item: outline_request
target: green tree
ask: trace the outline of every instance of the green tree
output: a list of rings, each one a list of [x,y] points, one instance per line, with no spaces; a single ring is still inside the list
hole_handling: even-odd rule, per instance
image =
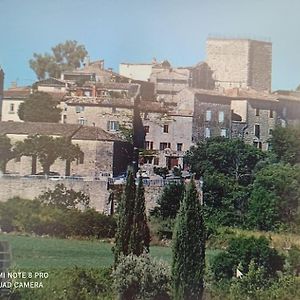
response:
[[[85,58],[87,57],[88,53],[83,45],[79,45],[77,41],[73,40],[68,40],[65,42],[59,44],[52,48],[52,54],[44,53],[46,54],[40,54],[34,53],[32,58],[29,62],[30,68],[35,72],[37,77],[39,80],[44,79],[48,77],[60,78],[61,72],[73,70],[80,67]]]
[[[44,204],[48,205],[52,205],[58,208],[63,209],[69,209],[81,207],[86,208],[90,207],[89,206],[90,200],[88,195],[81,191],[76,192],[72,189],[68,189],[62,184],[57,184],[54,190],[49,190],[38,196],[38,200],[39,200]]]
[[[129,243],[130,245],[130,238],[133,226],[134,211],[136,190],[135,179],[134,174],[132,168],[129,168],[127,172],[127,177],[126,182],[125,189],[120,200],[118,204],[118,211],[117,230],[114,250],[115,260],[115,264],[117,264],[119,259],[120,255],[128,255],[130,252]]]
[[[257,173],[256,178],[254,182],[249,204],[249,215],[248,217],[250,224],[259,229],[270,230],[276,229],[280,223],[290,225],[294,223],[299,215],[300,183],[300,167],[296,165],[295,166],[280,164],[273,164],[266,167]]]
[[[285,127],[287,128],[280,127],[276,127],[274,131],[272,132],[272,136],[270,140],[271,147],[271,151],[273,151],[282,162],[286,163],[295,164],[300,162],[300,127]]]
[[[182,300],[185,299],[201,299],[203,292],[203,280],[205,264],[205,232],[204,223],[202,215],[202,211],[195,184],[194,180],[192,179],[187,188],[186,194],[182,202],[178,213],[174,232],[173,247],[173,251],[172,272],[174,288],[174,299]]]
[[[21,120],[31,122],[51,122],[56,123],[60,121],[61,117],[60,112],[61,114],[61,109],[57,107],[58,102],[53,100],[50,94],[42,92],[36,92],[28,96],[30,97],[20,104],[18,111],[18,115]]]
[[[79,158],[84,155],[77,143],[76,145],[72,143],[70,138],[65,138],[63,137],[59,139],[58,145],[59,149],[58,148],[60,158],[66,161],[65,175],[70,177],[70,172],[71,162],[77,159],[81,159]]]
[[[173,182],[165,186],[162,193],[157,202],[158,206],[153,209],[151,213],[151,215],[158,216],[156,217],[160,217],[163,219],[171,218],[175,218],[180,206],[180,202],[182,201],[184,195],[185,187],[184,183],[182,182]]]
[[[147,218],[145,210],[145,197],[143,183],[142,176],[140,176],[136,193],[134,211],[133,224],[133,228],[131,233],[130,244],[129,248],[131,253],[138,256],[145,252],[149,252],[150,237],[150,233],[149,228],[147,222]]]
[[[191,170],[198,177],[203,176],[205,172],[211,174],[215,172],[221,173],[231,177],[238,183],[244,185],[248,185],[253,179],[254,175],[253,171],[256,165],[260,160],[264,159],[266,155],[258,149],[250,145],[245,144],[242,140],[236,139],[227,139],[222,137],[218,137],[205,140],[192,147],[187,153],[184,160],[191,166]]]
[[[7,162],[14,157],[14,153],[12,149],[12,145],[10,139],[5,135],[0,135],[0,171],[5,174]]]

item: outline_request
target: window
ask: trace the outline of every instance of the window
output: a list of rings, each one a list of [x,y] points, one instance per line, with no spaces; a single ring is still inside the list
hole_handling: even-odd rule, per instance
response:
[[[260,125],[256,124],[255,123],[254,130],[254,135],[258,138],[260,138]]]
[[[269,129],[269,135],[272,135],[273,133],[273,129]]]
[[[145,133],[149,133],[149,126],[144,126],[144,131]]]
[[[91,96],[91,91],[84,91],[84,96],[89,97]]]
[[[221,129],[221,135],[220,133],[221,137],[227,137],[227,129],[223,129],[225,128]]]
[[[164,133],[168,133],[169,128],[168,125],[164,125],[163,127],[163,131]]]
[[[66,119],[67,121],[67,115],[63,115],[63,124],[66,124],[67,123]]]
[[[210,128],[205,128],[205,138],[210,138],[211,136],[211,132]]]
[[[14,105],[12,102],[9,107],[10,108],[9,111],[10,113],[14,113]]]
[[[108,121],[107,126],[107,130],[110,131],[118,131],[119,129],[119,122],[117,121]]]
[[[273,114],[274,114],[273,110],[270,110],[269,113],[269,117],[272,118],[273,118]]]
[[[253,142],[253,146],[257,148],[262,149],[262,143],[260,142]]]
[[[165,150],[166,148],[170,148],[171,146],[171,144],[170,143],[162,142],[160,144],[160,150]]]
[[[76,113],[79,113],[84,111],[84,106],[76,106],[75,110],[76,108]]]
[[[153,141],[145,141],[145,149],[149,150],[153,150]]]
[[[256,107],[255,114],[257,116],[259,116],[260,112],[261,111],[257,108]]]
[[[159,165],[159,158],[158,157],[154,157],[154,165]]]
[[[206,113],[206,121],[211,121],[211,113],[212,115],[211,110],[207,110]]]
[[[81,153],[79,157],[77,159],[77,166],[79,164],[83,164],[84,162],[84,153]]]
[[[81,125],[84,125],[88,122],[83,118],[85,117],[81,117],[78,119],[78,123]]]
[[[183,145],[182,143],[177,143],[177,151],[182,151]]]
[[[219,123],[223,123],[224,121],[224,111],[219,111]]]
[[[116,113],[117,111],[116,107],[112,107],[112,113]]]

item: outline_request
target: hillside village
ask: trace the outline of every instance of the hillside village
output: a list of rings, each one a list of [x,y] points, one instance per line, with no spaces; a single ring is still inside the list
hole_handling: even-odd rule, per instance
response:
[[[105,60],[91,61],[87,58],[82,67],[71,71],[63,72],[59,78],[52,77],[35,82],[30,86],[20,87],[14,84],[4,91],[5,70],[0,71],[1,118],[0,133],[9,136],[13,142],[35,134],[46,134],[54,136],[69,135],[74,143],[78,143],[84,154],[80,161],[72,162],[72,173],[93,179],[104,173],[115,177],[126,171],[126,165],[132,161],[134,154],[128,154],[126,158],[117,159],[121,154],[118,147],[108,147],[107,144],[121,145],[122,136],[121,132],[124,128],[133,130],[134,136],[133,146],[140,149],[139,167],[149,175],[153,175],[153,167],[166,167],[170,170],[176,167],[186,169],[183,158],[187,150],[198,142],[206,138],[220,136],[231,138],[241,138],[247,143],[265,151],[269,149],[269,140],[275,127],[299,124],[300,104],[300,93],[291,91],[272,91],[271,86],[272,62],[272,46],[271,42],[243,39],[208,38],[206,44],[207,60],[188,67],[174,67],[166,60],[159,62],[155,59],[149,63],[120,63],[119,74],[110,69],[105,69]],[[22,124],[18,114],[19,105],[32,94],[39,91],[49,93],[62,110],[60,123],[55,125],[46,123]],[[30,157],[22,157],[18,160],[11,160],[7,165],[7,173],[23,175],[30,174]],[[61,162],[57,161],[53,166],[53,170],[65,176]],[[131,147],[123,140],[125,149]]]

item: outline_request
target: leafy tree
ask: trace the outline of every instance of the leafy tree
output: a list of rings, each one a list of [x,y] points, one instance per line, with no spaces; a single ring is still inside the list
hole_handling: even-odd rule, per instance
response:
[[[288,127],[284,128],[282,127],[278,127],[272,132],[272,136],[270,140],[271,147],[271,151],[273,151],[282,162],[286,163],[295,164],[300,162],[300,127]]]
[[[231,279],[237,267],[244,274],[249,272],[251,261],[258,267],[264,269],[264,278],[273,278],[276,276],[276,272],[283,270],[284,261],[284,257],[277,252],[276,250],[269,247],[269,241],[264,237],[257,238],[253,237],[245,237],[241,236],[236,238],[230,239],[227,251],[220,253],[214,257],[211,267],[214,279],[217,281],[225,279]]]
[[[127,174],[125,189],[120,200],[118,204],[118,218],[117,223],[118,229],[117,229],[115,245],[114,249],[115,261],[116,265],[121,254],[127,256],[130,252],[129,244],[130,242],[130,238],[133,226],[134,211],[136,190],[135,180],[132,168],[129,168]]]
[[[198,197],[194,180],[192,179],[187,188],[185,196],[182,202],[178,213],[174,232],[173,247],[173,252],[172,271],[174,290],[174,299],[201,299],[203,292],[203,280],[205,264],[205,232],[204,223],[202,215],[202,211]]]
[[[61,118],[60,113],[61,113],[61,109],[57,107],[58,102],[53,100],[50,94],[42,92],[36,92],[30,95],[24,102],[20,104],[18,111],[19,118],[24,121],[33,122],[51,122],[55,123],[59,122]]]
[[[253,179],[254,173],[253,171],[257,163],[266,156],[262,151],[250,145],[245,144],[242,140],[236,139],[228,139],[221,137],[211,138],[201,142],[191,148],[187,153],[184,160],[191,166],[191,170],[198,177],[203,176],[205,172],[211,174],[215,172],[221,173],[231,177],[238,183],[244,185],[248,185]]]
[[[44,79],[48,77],[60,78],[61,72],[73,70],[80,67],[88,53],[83,45],[79,45],[77,41],[73,40],[68,40],[65,42],[59,44],[52,48],[52,54],[44,53],[46,54],[40,54],[34,53],[32,58],[29,62],[30,68],[36,73],[38,80]]]
[[[10,139],[5,135],[0,135],[0,171],[3,173],[5,173],[6,169],[6,165],[8,161],[14,157],[14,153],[12,149],[12,145]]]
[[[300,168],[296,164],[295,166],[280,164],[274,164],[269,166],[268,166],[257,173],[254,183],[249,204],[249,219],[256,228],[267,230],[276,229],[278,223],[285,224],[293,224],[299,215],[300,182]]]
[[[89,206],[90,200],[88,195],[81,191],[77,192],[72,189],[68,189],[62,184],[57,184],[54,190],[49,190],[38,196],[38,200],[45,204],[54,206],[61,209],[70,209],[79,207],[88,208]]]
[[[151,215],[157,216],[162,218],[163,219],[171,218],[175,218],[180,206],[180,202],[182,201],[184,194],[185,190],[185,186],[183,182],[173,182],[165,186],[162,193],[157,202],[158,206],[153,209],[151,213]]]
[[[80,158],[83,154],[83,153],[78,145],[79,144],[74,145],[69,138],[64,138],[64,137],[59,139],[58,148],[59,146],[58,152],[59,150],[59,157],[64,160],[66,161],[65,175],[68,176],[70,176],[70,170],[71,162],[75,160]]]
[[[136,193],[133,222],[133,228],[131,233],[130,246],[131,253],[138,256],[145,252],[149,252],[150,237],[150,233],[149,228],[147,222],[147,218],[145,210],[145,197],[142,176],[140,176]]]

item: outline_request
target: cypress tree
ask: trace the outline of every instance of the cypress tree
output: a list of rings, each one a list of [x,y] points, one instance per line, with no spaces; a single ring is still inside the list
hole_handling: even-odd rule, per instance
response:
[[[180,206],[176,221],[173,237],[173,251],[172,272],[174,292],[174,299],[179,300],[198,300],[202,298],[203,290],[203,280],[205,264],[205,228],[202,214],[202,210],[193,178],[188,186],[183,200]]]
[[[135,179],[132,168],[129,168],[127,174],[125,189],[120,200],[118,204],[118,219],[117,223],[118,227],[116,234],[116,238],[114,250],[115,260],[116,265],[121,254],[127,256],[130,252],[129,246],[131,233],[132,231],[135,201],[136,187],[135,183]]]
[[[147,218],[145,210],[145,199],[144,188],[142,178],[140,175],[136,194],[134,212],[133,224],[133,228],[130,241],[130,252],[135,255],[140,256],[144,252],[149,252],[150,237],[150,233],[149,228],[147,224]]]

